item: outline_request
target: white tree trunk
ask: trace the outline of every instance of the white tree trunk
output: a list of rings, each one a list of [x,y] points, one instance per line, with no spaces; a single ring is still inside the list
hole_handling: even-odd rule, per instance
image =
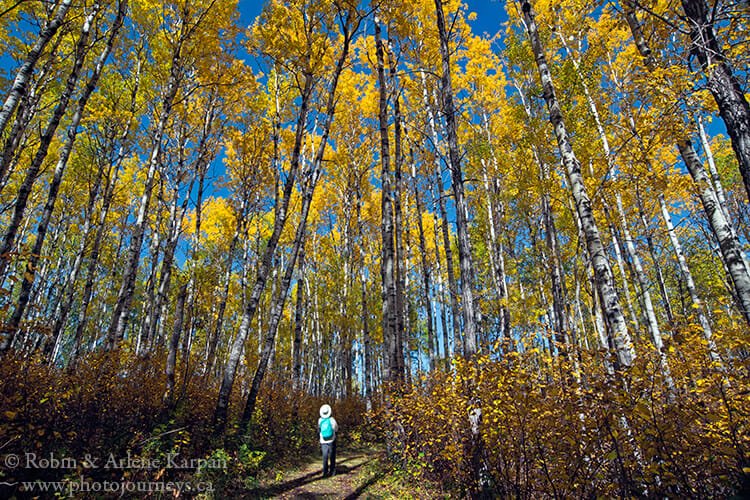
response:
[[[0,111],[0,133],[4,132],[7,125],[21,98],[24,94],[30,78],[35,66],[45,47],[57,31],[63,22],[68,11],[72,4],[72,0],[62,0],[54,16],[41,31],[37,40],[29,52],[26,59],[17,74],[10,92]]]
[[[585,237],[587,248],[595,276],[597,289],[602,301],[602,310],[614,342],[614,349],[619,363],[623,366],[630,366],[635,358],[635,354],[624,316],[621,309],[610,265],[605,252],[581,172],[580,165],[573,151],[555,93],[552,80],[540,42],[531,5],[528,0],[521,0],[521,7],[539,71],[544,96],[550,115],[550,120],[553,125],[559,148],[566,170],[578,217]]]
[[[673,248],[684,280],[693,305],[694,310],[698,317],[699,322],[704,333],[704,338],[708,341],[709,352],[713,361],[720,362],[715,344],[712,337],[713,335],[710,323],[705,313],[705,309],[698,295],[694,280],[672,222],[671,216],[665,201],[663,195],[659,194],[658,199],[661,211],[667,230]]]

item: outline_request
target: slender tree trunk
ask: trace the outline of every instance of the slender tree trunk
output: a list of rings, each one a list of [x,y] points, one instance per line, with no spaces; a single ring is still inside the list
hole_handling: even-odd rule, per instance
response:
[[[709,220],[710,227],[719,245],[726,266],[739,302],[740,312],[750,326],[750,276],[742,258],[742,249],[739,241],[730,229],[730,225],[720,208],[709,178],[689,140],[683,139],[678,144],[681,155],[698,188],[698,193]]]
[[[369,324],[369,310],[367,297],[368,293],[367,279],[365,267],[365,240],[362,229],[361,217],[362,201],[362,195],[359,189],[357,189],[356,222],[356,226],[359,231],[359,258],[360,268],[359,272],[361,293],[361,312],[362,332],[364,348],[364,386],[366,406],[368,415],[372,409],[372,385],[373,381],[372,366],[372,351]]]
[[[175,383],[176,361],[177,350],[182,329],[184,314],[184,309],[188,285],[184,284],[179,291],[175,308],[175,315],[172,336],[170,341],[166,365],[165,374],[167,379],[166,388],[163,398],[163,403],[167,408],[173,404],[173,396]]]
[[[166,131],[168,119],[171,115],[173,102],[182,80],[182,49],[189,31],[186,26],[188,13],[185,11],[181,20],[180,37],[171,54],[170,70],[164,97],[161,104],[161,108],[158,121],[155,127],[143,192],[136,217],[125,263],[125,267],[108,331],[107,342],[107,350],[114,350],[124,336],[128,321],[135,292],[135,284],[142,244],[145,233],[147,219],[154,181],[163,144],[163,138]]]
[[[467,216],[468,212],[464,189],[463,175],[460,160],[450,67],[450,52],[442,5],[442,0],[435,0],[438,33],[440,37],[440,50],[442,61],[442,92],[443,112],[445,119],[448,138],[448,150],[450,163],[453,192],[456,209],[456,220],[461,280],[464,342],[463,349],[464,358],[472,358],[478,351],[475,306],[473,294],[474,278],[473,260],[469,233]]]
[[[84,288],[79,307],[77,324],[69,359],[69,369],[74,369],[77,361],[81,342],[88,320],[88,308],[93,289],[104,232],[106,219],[114,196],[120,170],[124,161],[126,153],[125,143],[129,137],[135,120],[138,93],[140,86],[140,82],[142,63],[138,60],[135,72],[135,82],[130,97],[129,119],[120,137],[120,147],[115,162],[111,165],[107,176],[108,182],[103,199],[96,232],[89,257],[86,282]],[[69,302],[67,306],[69,310],[73,302]],[[114,171],[114,178],[108,178]],[[63,322],[65,316],[61,316]]]
[[[642,302],[645,316],[652,343],[656,350],[660,361],[660,368],[666,384],[670,392],[670,398],[674,401],[675,389],[668,363],[660,330],[651,298],[649,287],[641,261],[635,248],[625,215],[625,211],[622,202],[621,196],[619,192],[616,193],[616,201],[622,229],[627,251],[634,268],[636,279],[641,292]]]
[[[9,253],[12,249],[27,206],[28,200],[31,195],[33,186],[37,179],[42,165],[47,156],[50,145],[61,121],[66,111],[70,100],[75,90],[83,64],[89,48],[89,33],[92,21],[99,9],[95,9],[89,17],[85,20],[74,51],[73,66],[68,76],[53,113],[40,139],[38,148],[30,165],[26,170],[25,177],[18,191],[14,206],[14,211],[0,245],[0,256]],[[9,261],[5,259],[0,259],[0,276],[4,275]],[[0,347],[0,351],[7,349],[10,342],[4,342]],[[0,130],[4,129],[5,125],[0,112]],[[26,277],[23,281],[30,281]]]
[[[438,308],[441,322],[443,343],[443,354],[442,359],[445,360],[445,366],[448,366],[447,361],[450,356],[450,335],[446,315],[445,298],[444,279],[441,271],[441,267],[439,234],[440,230],[437,215],[433,211],[433,229],[436,266],[436,282],[437,286],[436,295],[436,307]]]
[[[12,125],[4,144],[0,166],[0,193],[4,190],[20,155],[16,155],[16,151],[26,149],[29,140],[33,138],[34,132],[29,130],[29,126],[38,109],[43,96],[44,96],[50,82],[53,78],[52,69],[59,60],[56,53],[64,37],[60,36],[56,38],[55,42],[50,49],[46,62],[37,76],[36,83],[25,92],[21,100]]]
[[[41,249],[56,201],[64,170],[67,165],[84,111],[89,99],[97,85],[99,78],[121,28],[127,11],[128,0],[124,0],[119,3],[117,15],[113,22],[107,42],[87,83],[79,100],[66,136],[66,141],[61,149],[61,153],[55,168],[53,179],[49,189],[48,198],[37,232],[37,236],[29,265],[30,269],[26,271],[33,273],[41,253]],[[60,333],[69,311],[73,288],[73,284],[80,268],[82,254],[90,227],[90,218],[87,218],[82,238],[81,248],[77,256],[66,287],[70,291],[65,300],[60,299],[64,305],[57,315],[52,334],[55,344],[50,361],[54,361],[60,341]],[[102,169],[100,169],[89,204],[88,214],[93,214],[93,204],[100,184]],[[22,302],[24,293],[23,288],[19,299],[18,308],[22,314],[26,304]],[[94,10],[87,21],[89,24],[98,11]]]
[[[403,380],[399,372],[398,353],[398,328],[396,258],[395,252],[393,200],[391,173],[390,141],[388,133],[388,116],[387,91],[384,64],[384,50],[381,35],[380,21],[376,16],[375,23],[375,32],[379,97],[379,112],[381,168],[381,206],[382,220],[381,225],[382,255],[381,274],[382,280],[383,310],[382,316],[383,326],[383,340],[385,352],[385,378],[387,382],[398,383]]]
[[[548,249],[553,260],[550,267],[550,272],[553,303],[553,308],[558,321],[555,327],[558,342],[565,344],[570,344],[570,337],[573,332],[575,322],[570,320],[569,308],[565,294],[565,283],[556,228],[550,198],[546,187],[543,187],[541,194],[542,216],[545,229],[545,237]],[[544,186],[549,182],[550,172],[549,166],[543,161],[536,144],[531,148],[538,167],[540,179]],[[519,84],[514,82],[527,117],[531,122],[533,118],[531,109]]]
[[[521,0],[521,8],[539,71],[543,92],[567,174],[575,204],[576,212],[584,234],[588,252],[594,271],[597,289],[602,301],[602,307],[608,327],[612,334],[618,362],[623,366],[629,366],[635,358],[635,354],[616,290],[612,273],[601,239],[581,173],[580,165],[573,151],[568,135],[540,41],[531,5],[528,0]]]
[[[437,344],[433,327],[433,312],[431,296],[431,283],[429,266],[427,260],[427,252],[422,217],[424,210],[416,175],[416,165],[412,162],[411,169],[411,173],[415,196],[416,212],[416,216],[419,234],[419,238],[420,260],[422,269],[423,287],[423,300],[426,310],[427,336],[427,345],[430,371],[434,371],[436,367],[437,353]]]
[[[638,316],[634,307],[630,292],[630,285],[626,268],[622,255],[624,246],[614,224],[610,221],[609,225],[616,261],[620,273],[622,284],[622,288],[625,298],[626,305],[634,331],[636,332],[640,331],[640,326]],[[608,209],[605,209],[606,213],[610,213]]]
[[[54,16],[42,29],[34,45],[29,52],[23,64],[17,74],[10,92],[0,111],[0,133],[4,132],[7,125],[12,115],[26,91],[31,76],[34,70],[35,66],[45,47],[55,34],[62,24],[67,13],[72,4],[72,0],[62,0],[60,3]]]
[[[304,297],[304,283],[306,270],[305,265],[305,243],[303,240],[300,245],[298,266],[299,274],[297,281],[297,292],[295,312],[292,348],[292,389],[295,393],[301,389],[301,377],[302,359],[301,355],[303,320],[303,311],[305,302]]]
[[[444,189],[440,165],[440,151],[438,146],[441,142],[438,137],[433,110],[427,92],[427,85],[424,72],[420,70],[423,92],[423,99],[425,104],[431,136],[436,149],[435,153],[436,157],[434,170],[435,186],[435,193],[439,210],[443,240],[443,245],[446,257],[446,269],[448,280],[448,288],[450,297],[452,325],[454,344],[454,352],[458,352],[458,347],[461,343],[459,317],[459,309],[457,285],[453,265],[453,256],[444,193]],[[439,272],[439,254],[437,238],[437,219],[435,229],[437,259]],[[445,359],[450,356],[449,342],[444,342]],[[448,331],[444,323],[444,337],[449,337]]]
[[[691,36],[700,60],[704,67],[710,62],[709,86],[716,100],[729,131],[731,122],[735,125],[730,133],[738,160],[742,163],[741,149],[750,152],[750,143],[744,141],[750,127],[748,104],[744,97],[732,96],[739,87],[723,57],[713,33],[713,26],[707,23],[705,3],[700,0],[683,0],[683,5],[691,23]],[[719,244],[724,264],[732,282],[740,311],[746,321],[750,326],[750,275],[743,258],[741,245],[729,221],[724,214],[712,184],[689,138],[682,133],[676,140],[678,149],[695,183],[711,229]],[[651,52],[638,26],[638,22],[632,9],[628,20],[636,46],[646,61],[647,69],[652,70],[655,65]],[[747,169],[740,164],[740,169],[747,190],[750,185],[750,162]],[[731,111],[738,114],[732,120],[723,115]],[[717,94],[722,94],[723,106]]]
[[[495,213],[496,209],[493,194],[497,196],[497,181],[491,184],[487,172],[486,160],[482,159],[483,171],[482,169],[484,187],[486,192],[488,237],[490,266],[492,270],[492,279],[497,295],[497,299],[500,303],[498,313],[501,332],[504,338],[510,337],[510,314],[509,310],[504,258],[501,242],[497,236],[501,225],[499,216]],[[493,162],[497,167],[497,162],[493,152]],[[486,131],[489,140],[489,128],[487,127]],[[501,202],[500,213],[504,210]],[[486,124],[486,116],[483,120]]]
[[[405,257],[403,243],[402,201],[401,197],[403,156],[402,149],[402,121],[400,105],[400,92],[396,75],[395,58],[388,50],[390,73],[393,89],[394,127],[394,166],[393,189],[394,240],[395,280],[396,348],[397,372],[399,380],[403,384],[405,374],[411,372],[406,370],[405,357],[409,355],[405,350],[405,344],[408,348],[408,341],[406,337],[408,333],[407,323],[409,315],[405,303]]]
[[[653,265],[654,273],[655,271],[658,286],[667,320],[670,326],[675,325],[674,316],[667,291],[661,265],[659,262],[654,244],[652,232],[645,215],[642,201],[638,192],[636,192],[637,200],[638,204],[639,218],[644,228],[647,244]]]
[[[721,180],[707,136],[700,117],[697,120],[701,143],[707,159],[708,169],[717,200],[726,220],[729,221],[731,220],[725,193]],[[747,260],[746,253],[742,252],[743,262],[750,273],[750,265]],[[730,229],[736,237],[737,232],[734,224],[730,224]],[[743,227],[742,221],[740,219],[736,224],[739,229]]]
[[[750,198],[750,105],[741,86],[724,54],[722,47],[715,34],[710,6],[703,0],[681,0],[690,29],[691,47],[691,55],[696,55],[707,77],[708,88],[713,96],[730,137],[733,149],[737,158],[739,170],[742,176],[746,191]]]
[[[256,279],[244,310],[240,326],[228,356],[214,414],[215,431],[219,433],[223,431],[226,421],[229,400],[243,348],[269,274],[274,255],[284,226],[288,217],[288,210],[297,172],[299,168],[302,144],[313,87],[313,77],[312,73],[306,73],[301,94],[300,110],[296,126],[295,139],[290,164],[281,199],[277,201],[275,208],[274,229],[267,243],[257,272]]]
[[[657,196],[660,208],[675,255],[693,305],[694,312],[696,313],[709,348],[709,352],[713,361],[719,361],[718,355],[715,344],[713,340],[713,335],[710,323],[705,313],[705,308],[698,295],[694,280],[672,222],[671,217],[662,193]]]
[[[237,218],[237,224],[227,254],[227,260],[223,278],[223,288],[218,310],[217,315],[216,324],[212,335],[208,342],[206,361],[204,375],[210,372],[213,366],[217,346],[223,330],[223,324],[231,281],[233,255],[238,243],[240,234],[244,231],[246,225],[245,220],[246,214],[245,201],[244,199]]]
[[[289,287],[300,249],[304,241],[309,210],[312,203],[314,191],[321,173],[322,165],[329,134],[336,107],[336,91],[339,79],[348,55],[351,38],[352,18],[354,14],[349,13],[342,27],[344,36],[344,43],[329,86],[325,114],[325,121],[322,134],[312,166],[305,176],[302,191],[302,200],[299,212],[300,219],[292,246],[291,254],[287,263],[285,273],[281,281],[278,298],[273,305],[270,320],[265,338],[260,360],[254,376],[240,423],[240,428],[245,428],[252,416],[270,355],[275,343],[275,336],[282,314]]]
[[[152,323],[158,321],[159,314],[155,310],[155,293],[158,265],[161,252],[161,233],[158,229],[152,233],[152,242],[150,246],[151,260],[150,272],[145,287],[145,303],[142,307],[142,318],[139,327],[135,352],[137,356],[147,351],[150,343],[149,334],[152,330]],[[176,210],[176,199],[174,199],[170,208],[170,226],[174,219],[174,213]]]

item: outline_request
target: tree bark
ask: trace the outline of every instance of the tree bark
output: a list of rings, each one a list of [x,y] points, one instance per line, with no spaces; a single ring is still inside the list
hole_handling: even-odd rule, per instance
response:
[[[85,58],[89,49],[88,41],[91,22],[98,9],[96,9],[84,22],[80,35],[75,47],[72,67],[53,113],[39,142],[38,148],[31,163],[27,169],[22,183],[18,191],[12,216],[0,245],[0,255],[5,255],[11,251],[25,212],[32,189],[39,175],[42,164],[47,156],[50,145],[61,121],[66,111],[70,100],[75,90]],[[8,259],[0,259],[0,276],[4,275],[9,261]],[[9,343],[5,342],[0,347],[0,351],[4,350]],[[0,117],[0,124],[5,125]],[[23,281],[31,281],[25,277]]]
[[[442,90],[443,112],[445,119],[448,138],[448,148],[453,192],[456,209],[456,221],[461,279],[463,322],[463,356],[470,359],[477,353],[478,347],[477,343],[478,339],[474,298],[473,294],[474,278],[473,259],[467,218],[468,210],[465,196],[463,176],[460,160],[450,67],[450,52],[442,5],[442,0],[435,0],[438,33],[440,37],[440,50],[442,61]]]
[[[545,98],[559,148],[567,174],[577,213],[585,239],[588,252],[594,271],[596,287],[601,299],[605,320],[614,340],[614,348],[619,364],[626,367],[631,365],[635,358],[635,354],[624,316],[621,309],[610,265],[607,258],[583,179],[579,163],[572,148],[562,115],[544,53],[539,38],[532,8],[529,0],[521,0],[521,8],[537,64]]]
[[[104,232],[106,219],[114,196],[120,169],[124,161],[126,153],[125,143],[129,137],[135,120],[138,93],[140,86],[142,63],[138,60],[135,71],[135,80],[130,97],[129,118],[120,136],[121,145],[115,160],[110,166],[107,176],[107,182],[91,251],[88,260],[87,275],[78,311],[78,319],[68,364],[68,369],[71,370],[75,368],[80,350],[81,341],[88,321],[88,308],[92,294]],[[59,317],[54,328],[58,331],[64,324],[67,312]],[[68,312],[72,306],[72,290],[66,305]],[[89,202],[93,208],[93,200]],[[114,171],[114,177],[110,178]]]
[[[726,59],[720,43],[717,39],[714,30],[713,21],[710,17],[710,8],[705,0],[681,0],[690,29],[691,47],[691,55],[696,55],[706,75],[709,90],[713,96],[730,137],[732,146],[738,161],[739,170],[742,176],[746,191],[750,198],[750,105],[740,84],[733,72],[731,65]]]
[[[738,306],[745,321],[750,325],[750,276],[742,258],[742,250],[740,242],[730,229],[730,225],[719,206],[718,201],[707,174],[694,149],[691,142],[687,139],[681,139],[678,143],[680,153],[697,186],[698,193],[708,218],[711,229],[719,245],[729,275],[733,283],[738,300]]]
[[[368,416],[372,408],[372,387],[373,383],[372,364],[372,352],[369,325],[369,310],[367,297],[368,293],[367,279],[365,267],[365,255],[364,250],[365,244],[365,240],[362,229],[363,225],[361,221],[362,197],[360,189],[357,189],[356,222],[356,226],[359,231],[359,257],[360,268],[359,272],[361,293],[361,311],[362,333],[364,348],[364,394]]]
[[[165,392],[163,398],[163,404],[168,407],[173,404],[173,397],[175,382],[176,360],[177,350],[182,329],[184,314],[184,309],[188,285],[184,284],[180,289],[177,298],[175,309],[175,315],[172,336],[170,342],[166,364],[165,373],[167,379]]]
[[[383,339],[385,353],[385,380],[390,383],[398,384],[403,380],[399,371],[398,354],[398,333],[397,286],[393,202],[391,172],[390,141],[388,133],[388,117],[387,90],[384,65],[384,50],[381,34],[380,21],[376,16],[375,21],[375,32],[378,86],[379,90],[379,111],[381,170],[381,209],[382,219],[381,224],[382,258],[381,270],[383,303],[382,307]]]
[[[39,107],[48,85],[54,77],[51,71],[58,59],[56,53],[64,37],[59,36],[49,51],[49,55],[46,62],[37,76],[36,83],[29,89],[25,91],[18,106],[11,128],[5,140],[0,166],[0,193],[5,189],[15,165],[19,160],[20,155],[15,153],[26,148],[29,140],[34,140],[33,131],[29,130],[29,126]]]
[[[34,45],[29,52],[23,64],[17,74],[10,92],[0,111],[0,133],[4,132],[7,125],[12,115],[26,91],[30,77],[34,70],[35,66],[45,47],[61,26],[68,11],[72,4],[72,0],[62,0],[60,3],[54,16],[41,31]]]
[[[244,198],[237,219],[237,224],[227,254],[227,259],[224,272],[222,293],[216,318],[216,323],[213,332],[208,341],[206,364],[204,370],[204,375],[210,372],[213,366],[216,353],[217,346],[223,330],[224,317],[229,294],[229,290],[231,282],[233,257],[240,235],[245,228],[245,219],[246,215],[245,200]]]

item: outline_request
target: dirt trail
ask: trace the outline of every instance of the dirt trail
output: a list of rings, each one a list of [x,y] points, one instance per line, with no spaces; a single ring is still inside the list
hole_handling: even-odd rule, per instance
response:
[[[245,491],[242,497],[262,499],[351,500],[368,497],[364,493],[381,478],[381,474],[365,466],[377,459],[377,452],[370,450],[361,451],[339,450],[336,463],[336,475],[328,478],[322,478],[322,457],[315,461],[310,461],[300,466],[297,470],[285,471],[276,478],[264,481],[258,487]]]

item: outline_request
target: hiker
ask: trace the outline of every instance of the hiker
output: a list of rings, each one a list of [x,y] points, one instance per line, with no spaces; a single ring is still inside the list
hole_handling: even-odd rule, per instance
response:
[[[319,411],[320,417],[318,421],[318,427],[323,457],[323,478],[335,475],[336,447],[336,434],[338,427],[336,420],[331,415],[331,408],[328,404],[324,404]]]

